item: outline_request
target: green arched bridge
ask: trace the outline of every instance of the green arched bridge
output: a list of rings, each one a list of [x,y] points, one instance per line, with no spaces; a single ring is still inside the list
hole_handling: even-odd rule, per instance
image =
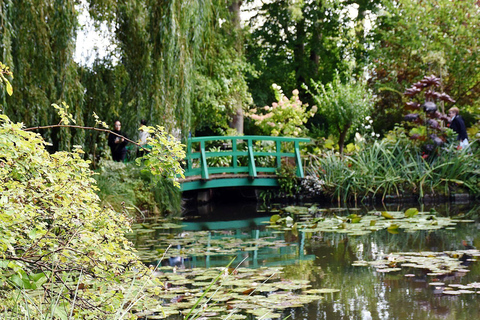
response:
[[[190,138],[187,143],[185,178],[178,180],[182,191],[227,187],[258,186],[264,186],[269,187],[278,186],[276,171],[285,165],[295,165],[297,176],[303,178],[304,174],[300,153],[300,143],[305,143],[311,140],[306,138],[260,136],[209,136]]]

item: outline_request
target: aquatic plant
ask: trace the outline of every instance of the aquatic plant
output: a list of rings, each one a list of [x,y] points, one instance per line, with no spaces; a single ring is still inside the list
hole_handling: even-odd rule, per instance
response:
[[[471,222],[471,220],[462,220],[439,216],[434,212],[420,212],[414,208],[407,209],[403,212],[387,211],[372,211],[363,215],[356,213],[351,213],[345,216],[331,209],[320,209],[315,206],[308,207],[296,206],[289,206],[284,208],[281,213],[272,215],[269,227],[280,230],[290,230],[295,233],[301,232],[310,234],[323,233],[341,233],[356,236],[364,235],[381,230],[387,230],[391,233],[398,233],[400,229],[406,232],[414,232],[422,230],[436,230],[453,226],[460,222]]]
[[[379,196],[383,200],[388,196],[415,196],[421,199],[427,194],[434,194],[448,196],[456,192],[470,192],[477,195],[480,191],[480,187],[478,178],[480,171],[479,152],[476,148],[472,148],[473,155],[458,150],[452,145],[448,146],[437,156],[427,161],[418,154],[408,140],[391,140],[387,138],[380,141],[375,141],[367,148],[363,148],[352,154],[341,157],[332,152],[328,152],[319,156],[311,155],[309,164],[306,169],[308,175],[317,176],[326,183],[322,186],[323,193],[334,198],[339,202],[345,202],[351,200],[362,200]]]

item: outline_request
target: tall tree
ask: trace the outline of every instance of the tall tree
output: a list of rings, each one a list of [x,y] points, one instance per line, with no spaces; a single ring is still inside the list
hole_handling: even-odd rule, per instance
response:
[[[273,93],[269,89],[272,83],[277,83],[288,92],[296,88],[301,90],[300,94],[303,100],[311,102],[311,98],[300,89],[303,83],[310,84],[310,79],[327,83],[332,80],[336,71],[342,74],[346,71],[355,73],[360,71],[364,66],[365,56],[365,50],[360,50],[364,43],[368,40],[363,31],[359,29],[368,11],[376,9],[378,1],[364,1],[311,0],[297,1],[280,0],[280,1],[265,2],[261,7],[258,14],[251,21],[252,32],[248,42],[247,53],[247,60],[254,64],[259,76],[251,76],[249,83],[256,105],[268,105],[273,99]],[[361,14],[351,18],[347,13],[353,8],[358,8]],[[358,33],[352,27],[356,22]]]
[[[208,31],[209,22],[212,15],[212,2],[208,0],[162,1],[158,0],[128,0],[121,2],[110,0],[90,0],[90,13],[98,21],[109,21],[114,27],[115,40],[118,47],[119,64],[124,68],[126,79],[122,80],[123,87],[120,98],[121,105],[117,107],[117,116],[121,116],[124,120],[126,127],[135,130],[138,126],[139,119],[146,118],[151,122],[163,125],[170,131],[181,129],[184,137],[190,129],[191,113],[195,84],[195,70],[202,58],[200,54],[203,45],[204,33]]]
[[[241,25],[241,8],[243,1],[241,0],[232,0],[229,6],[229,10],[231,14],[231,24],[233,32],[233,36],[235,40],[235,48],[239,56],[243,56],[243,39]],[[231,127],[235,129],[239,134],[243,134],[244,129],[243,118],[243,106],[240,100],[236,104],[234,112],[231,123],[230,122]]]
[[[223,134],[228,133],[230,127],[235,130],[237,134],[243,133],[243,109],[252,103],[245,76],[250,67],[246,62],[243,52],[243,41],[239,40],[240,27],[237,21],[240,17],[232,18],[232,12],[226,7],[222,1],[217,1],[214,6],[213,17],[210,22],[210,32],[204,34],[203,46],[201,52],[203,59],[196,70],[195,98],[193,104],[193,120],[192,127],[200,134]]]

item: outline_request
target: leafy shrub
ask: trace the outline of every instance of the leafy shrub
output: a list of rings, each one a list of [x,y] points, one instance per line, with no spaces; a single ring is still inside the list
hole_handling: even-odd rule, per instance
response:
[[[180,210],[181,194],[178,188],[168,179],[155,177],[147,170],[132,163],[125,163],[110,161],[101,161],[99,170],[94,177],[97,182],[98,190],[97,192],[101,199],[102,203],[111,205],[116,211],[120,211],[132,208],[134,213],[143,214],[143,212],[152,213],[178,213]]]
[[[272,103],[272,106],[265,106],[262,111],[258,110],[255,108],[250,111],[247,116],[254,120],[256,125],[260,127],[265,134],[275,136],[304,136],[306,131],[304,125],[310,117],[313,117],[317,109],[316,105],[309,109],[307,104],[302,104],[299,98],[299,91],[295,89],[292,92],[292,96],[289,100],[284,94],[280,86],[273,84],[272,87],[274,91],[277,102]]]
[[[45,141],[37,134],[24,131],[21,124],[12,123],[6,115],[0,115],[0,296],[0,308],[3,315],[11,319],[27,316],[34,319],[45,318],[65,319],[74,316],[82,319],[105,318],[128,311],[135,300],[135,294],[129,298],[130,281],[135,277],[139,283],[148,279],[144,276],[149,272],[138,260],[131,245],[123,235],[130,230],[130,222],[126,216],[100,204],[99,198],[95,193],[95,183],[88,163],[80,158],[82,151],[49,153],[45,149]]]
[[[301,187],[301,183],[299,179],[296,174],[296,167],[288,164],[283,164],[281,168],[277,171],[278,177],[278,181],[280,188],[280,193],[289,198],[295,197],[299,194]]]
[[[344,144],[348,139],[349,135],[357,131],[365,117],[371,112],[373,101],[373,95],[367,88],[365,83],[350,78],[347,83],[341,83],[338,73],[332,82],[324,86],[323,83],[312,81],[313,90],[311,91],[305,86],[308,92],[312,95],[318,106],[320,114],[325,117],[325,120],[328,125],[330,133],[335,133],[338,138],[339,152],[343,153]]]

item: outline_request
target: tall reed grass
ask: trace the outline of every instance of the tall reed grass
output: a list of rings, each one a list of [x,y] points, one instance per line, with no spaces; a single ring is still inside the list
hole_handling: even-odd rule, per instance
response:
[[[454,144],[441,149],[435,154],[425,158],[411,145],[403,140],[392,142],[385,139],[371,143],[353,154],[343,156],[330,152],[317,156],[311,155],[306,174],[317,176],[325,181],[324,193],[335,198],[340,202],[345,202],[351,200],[362,200],[368,197],[382,196],[382,201],[388,195],[403,196],[407,194],[422,198],[427,194],[448,196],[455,192],[468,192],[476,196],[480,191],[479,178],[480,168],[479,151],[476,147],[477,142],[472,143],[470,150],[456,150]]]

